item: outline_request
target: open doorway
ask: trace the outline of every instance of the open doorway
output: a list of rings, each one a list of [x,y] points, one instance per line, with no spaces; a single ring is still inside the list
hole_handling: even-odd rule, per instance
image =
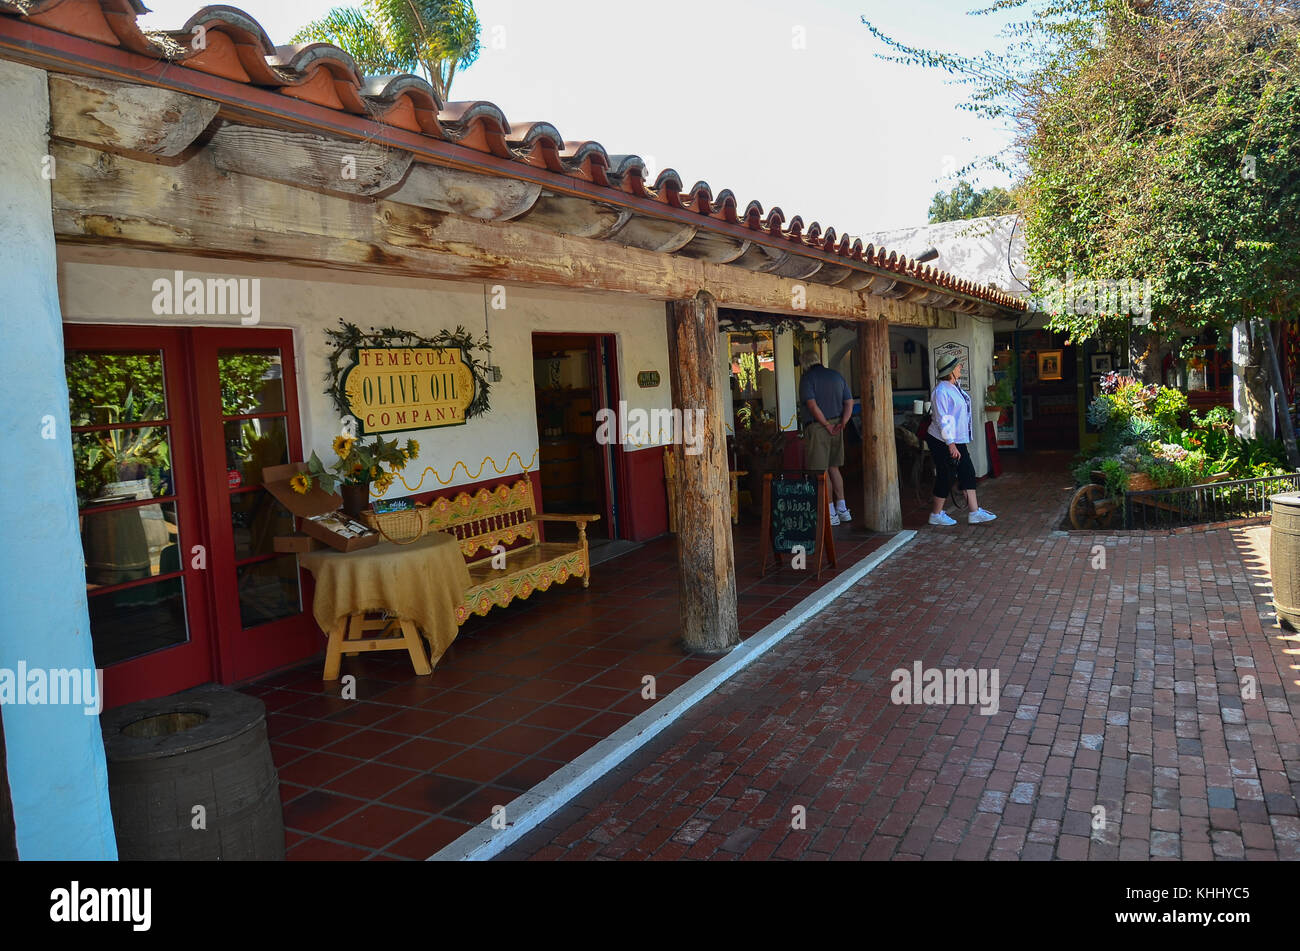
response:
[[[621,537],[617,446],[600,444],[596,438],[596,413],[600,408],[618,406],[613,335],[534,333],[533,338],[534,377],[539,439],[538,467],[540,476],[542,510],[554,514],[599,514],[602,518],[588,526],[587,535],[592,548]],[[576,526],[551,522],[545,528],[548,539],[563,540],[577,537]]]

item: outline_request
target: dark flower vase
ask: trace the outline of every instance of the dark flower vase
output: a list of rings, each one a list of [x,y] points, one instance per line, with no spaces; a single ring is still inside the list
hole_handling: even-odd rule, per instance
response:
[[[370,483],[365,482],[358,484],[341,484],[340,489],[343,505],[343,510],[350,518],[357,519],[369,505]]]

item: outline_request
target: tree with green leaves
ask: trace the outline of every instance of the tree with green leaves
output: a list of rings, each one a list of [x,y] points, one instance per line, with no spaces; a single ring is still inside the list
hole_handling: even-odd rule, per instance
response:
[[[1006,189],[995,186],[977,190],[967,181],[961,180],[949,191],[940,191],[935,194],[929,210],[929,224],[1007,214],[1016,211],[1011,194]]]
[[[1273,321],[1295,318],[1300,302],[1300,8],[1296,0],[1001,0],[979,14],[1024,9],[1028,18],[1006,27],[1007,48],[970,57],[910,47],[867,25],[893,51],[887,58],[946,70],[974,90],[966,108],[1009,125],[1014,136],[1006,152],[983,158],[990,166],[1018,172],[1031,281],[1038,286],[1078,280],[1150,281],[1149,312],[1153,337],[1188,342],[1203,334],[1248,336],[1260,373],[1256,374],[1256,406],[1238,406],[1239,411],[1270,409],[1258,392],[1267,374]],[[1055,307],[1049,325],[1078,339],[1127,334],[1130,314],[1121,308]]]
[[[339,47],[352,56],[361,72],[367,75],[420,74],[433,86],[441,102],[446,103],[457,70],[470,66],[480,53],[480,25],[471,0],[364,0],[363,7],[334,7],[323,18],[311,22],[294,36],[294,42],[326,42]]]

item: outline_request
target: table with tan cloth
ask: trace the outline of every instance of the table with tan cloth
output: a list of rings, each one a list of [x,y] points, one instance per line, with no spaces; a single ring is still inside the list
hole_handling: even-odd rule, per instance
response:
[[[337,679],[340,654],[370,650],[409,649],[417,673],[428,673],[457,636],[456,608],[463,600],[471,580],[455,536],[435,531],[406,546],[383,541],[372,547],[348,553],[327,549],[301,555],[301,564],[315,576],[314,618],[330,638],[326,660],[325,680]],[[388,638],[364,638],[368,629],[391,624],[365,620],[365,612],[384,612],[397,618],[402,634]],[[429,643],[429,663],[425,663],[415,626]]]

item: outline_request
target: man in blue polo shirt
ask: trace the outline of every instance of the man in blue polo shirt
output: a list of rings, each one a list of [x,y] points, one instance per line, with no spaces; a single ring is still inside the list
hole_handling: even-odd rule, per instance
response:
[[[806,464],[809,471],[827,471],[832,499],[830,503],[830,524],[834,526],[852,519],[846,505],[840,466],[844,464],[844,430],[852,416],[853,398],[848,384],[839,373],[822,365],[816,351],[808,350],[802,354],[803,375],[800,384],[800,402],[805,422]]]

